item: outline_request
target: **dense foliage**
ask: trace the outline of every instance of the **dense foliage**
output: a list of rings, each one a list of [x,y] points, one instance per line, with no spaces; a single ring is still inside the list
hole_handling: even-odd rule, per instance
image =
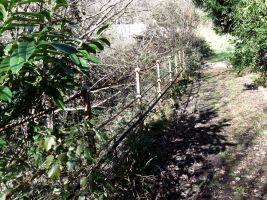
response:
[[[199,6],[203,7],[207,10],[209,14],[212,18],[215,25],[215,29],[219,32],[231,32],[233,27],[234,21],[232,15],[234,11],[234,6],[236,1],[239,1],[237,0],[194,0],[195,3]]]
[[[262,72],[263,76],[266,77],[267,65],[267,5],[265,0],[226,0],[228,1],[212,0],[205,1],[199,0],[194,0],[197,4],[204,7],[208,11],[212,18],[216,27],[216,29],[222,33],[229,33],[236,37],[235,43],[236,49],[233,61],[237,69],[240,70],[244,68],[249,66],[258,71]]]
[[[82,89],[86,85],[89,69],[89,63],[99,63],[100,61],[96,54],[103,49],[105,45],[110,43],[100,35],[105,27],[99,29],[95,39],[82,40],[74,33],[77,26],[77,20],[72,16],[68,17],[66,13],[69,7],[67,1],[61,0],[46,1],[40,0],[8,1],[2,0],[0,4],[0,28],[1,40],[0,63],[0,128],[15,119],[37,113],[49,107],[57,106],[64,110],[64,97]],[[14,198],[41,198],[43,192],[50,190],[65,199],[64,188],[57,187],[60,182],[54,182],[61,174],[71,173],[76,166],[92,162],[92,156],[88,145],[87,137],[80,138],[81,133],[74,127],[70,127],[67,131],[63,126],[58,129],[49,129],[49,125],[42,123],[46,120],[40,120],[39,123],[28,124],[28,126],[18,129],[1,132],[0,141],[0,191],[3,199],[12,197],[17,192]],[[37,175],[41,177],[47,173],[46,177],[34,182],[34,187],[46,186],[40,190],[36,189],[34,193],[28,183],[34,180]],[[86,178],[77,178],[77,182],[81,181],[81,185],[85,185]],[[63,132],[69,134],[63,137],[59,136]],[[49,185],[49,179],[53,182]],[[23,187],[23,191],[18,190]]]

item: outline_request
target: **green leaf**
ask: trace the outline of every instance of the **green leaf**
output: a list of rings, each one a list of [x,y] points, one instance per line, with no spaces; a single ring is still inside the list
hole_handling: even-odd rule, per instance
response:
[[[41,11],[40,14],[41,14],[49,21],[51,21],[52,20],[51,15],[51,13],[47,11]]]
[[[102,27],[97,31],[97,35],[101,35],[105,29],[106,30],[109,26],[110,25],[106,25]]]
[[[48,177],[52,179],[53,180],[57,179],[60,175],[60,168],[59,164],[54,164],[50,170],[48,172]]]
[[[74,71],[73,67],[72,67],[70,62],[67,60],[59,58],[51,57],[50,59],[53,66],[57,67],[55,68],[60,68],[60,70],[66,74],[67,76],[68,74],[68,78],[71,77],[73,77],[75,72]],[[73,81],[71,80],[74,84],[74,79]]]
[[[5,7],[1,2],[0,7],[0,11],[1,15],[0,18],[2,21],[6,21],[7,17],[7,12]]]
[[[89,123],[94,126],[96,124],[96,120],[94,119],[90,119]]]
[[[7,0],[6,0],[0,0],[0,2],[3,6],[4,4],[4,6],[7,10],[8,2]]]
[[[7,21],[7,23],[9,23],[15,20],[22,21],[34,20],[38,20],[40,21],[38,22],[42,22],[39,20],[46,19],[45,18],[49,21],[51,21],[51,16],[50,12],[46,11],[41,11],[39,12],[17,12],[12,14],[12,18],[11,16]],[[29,18],[30,17],[32,18]]]
[[[90,43],[92,44],[89,44],[89,47],[97,52],[97,50],[99,50],[98,46],[94,44]]]
[[[76,153],[77,156],[80,157],[84,149],[84,146],[81,144],[77,146]]]
[[[11,50],[13,46],[13,43],[9,43],[9,45],[8,43],[4,49],[4,52],[7,53],[9,53]]]
[[[56,138],[53,136],[49,136],[45,138],[44,145],[45,150],[48,151],[52,148],[52,146],[56,145]]]
[[[18,0],[10,0],[10,2],[8,8],[9,11],[16,5],[17,1]]]
[[[57,97],[53,97],[53,100],[57,106],[63,110],[65,109],[65,104],[62,96],[55,96]]]
[[[4,139],[0,137],[0,149],[5,147],[7,144],[7,143]]]
[[[2,74],[10,70],[10,57],[5,57],[7,58],[4,58],[0,64],[0,74]]]
[[[100,42],[96,41],[91,41],[91,44],[89,45],[93,45],[92,44],[96,46],[99,50],[104,50],[104,47]]]
[[[6,200],[6,194],[4,193],[0,193],[0,200]]]
[[[46,169],[48,169],[53,162],[54,160],[54,156],[52,155],[48,155],[50,156],[47,156],[44,164]]]
[[[29,61],[28,60],[33,53],[34,53],[36,45],[35,47],[35,45],[34,41],[30,42],[26,41],[24,42],[22,42],[18,44],[18,56],[22,57],[25,61]]]
[[[26,41],[25,42],[21,42],[18,44],[18,48],[15,50],[10,59],[10,67],[13,73],[18,73],[23,66],[28,60],[31,57],[35,50],[35,46],[34,42],[30,42]]]
[[[61,95],[60,91],[56,88],[48,84],[49,83],[45,80],[42,80],[40,83],[41,86],[45,93],[46,94],[50,97],[51,97],[55,104],[60,108],[64,110],[65,109],[63,96]]]
[[[65,53],[72,54],[74,54],[78,52],[76,48],[70,45],[69,45],[62,43],[51,43],[50,45],[56,49]]]
[[[93,159],[92,153],[91,152],[89,148],[85,148],[84,151],[84,155],[87,160],[92,161]]]
[[[18,27],[23,27],[36,26],[38,23],[37,24],[38,20],[35,20],[35,22],[33,22],[29,20],[30,21],[28,21],[24,23],[9,23],[4,26],[1,27],[0,25],[1,30],[0,28],[0,33],[2,33],[8,30],[10,30],[14,29]]]
[[[102,38],[97,39],[99,40],[103,43],[109,46],[111,46],[111,44],[108,39],[102,37]]]
[[[66,163],[68,159],[67,155],[65,154],[67,153],[63,153],[58,156],[58,160],[63,163]]]
[[[88,178],[87,177],[83,177],[80,179],[80,183],[81,187],[85,187],[88,183]]]
[[[66,164],[68,171],[74,171],[75,167],[77,166],[77,162],[74,160],[69,160]]]
[[[107,138],[106,136],[105,138],[105,134],[100,132],[100,131],[94,128],[93,127],[94,134],[95,132],[96,137],[98,140],[99,141],[103,142],[108,139]]]
[[[96,56],[92,55],[88,55],[87,57],[86,55],[86,59],[87,59],[92,62],[96,64],[101,64],[101,60]]]
[[[25,63],[25,60],[21,57],[16,56],[12,56],[10,60],[10,67],[13,73],[17,73],[21,70]]]
[[[7,102],[11,102],[12,97],[12,93],[10,89],[8,87],[4,86],[0,86],[0,100],[6,101]]]
[[[84,58],[80,57],[79,58],[76,54],[72,54],[71,56],[70,54],[70,57],[74,64],[79,67],[82,71],[88,71],[89,69],[89,67],[86,60]]]
[[[83,54],[83,58],[87,60],[96,64],[101,64],[101,61],[97,56],[90,54],[85,50],[81,50],[79,51]]]
[[[76,54],[72,54],[71,53],[70,58],[73,62],[75,65],[79,66],[80,64],[80,62],[78,56]]]
[[[73,160],[74,158],[75,160],[76,154],[75,156],[74,149],[76,149],[72,146],[70,146],[67,153],[68,158]]]
[[[84,49],[90,53],[96,54],[97,53],[96,49],[98,48],[95,46],[93,46],[97,48],[90,47],[92,46],[85,44],[82,45],[83,49]]]
[[[79,57],[80,65],[81,70],[86,71],[90,70],[89,69],[89,67],[87,61],[83,58]]]

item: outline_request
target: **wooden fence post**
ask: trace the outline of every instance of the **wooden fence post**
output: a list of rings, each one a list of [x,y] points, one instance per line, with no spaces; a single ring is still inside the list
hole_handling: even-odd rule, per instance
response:
[[[179,61],[179,68],[182,69],[182,60],[181,51],[178,51]]]
[[[172,82],[172,69],[171,60],[169,57],[169,63],[168,61],[169,66],[168,64],[169,68],[169,81]]]
[[[136,96],[140,111],[141,114],[142,112],[141,98],[141,94],[140,81],[140,69],[138,66],[136,69],[135,67],[136,79]]]
[[[185,67],[185,53],[183,49],[182,51],[182,65],[184,69]]]
[[[183,48],[182,53],[182,68],[184,75],[186,73],[186,69],[185,56],[185,52]]]
[[[178,60],[176,52],[175,55],[174,59],[175,65],[175,73],[178,74]]]
[[[82,94],[84,102],[84,108],[86,124],[88,131],[88,144],[90,149],[95,156],[96,153],[96,149],[95,134],[91,129],[93,125],[91,123],[92,115],[91,108],[90,95],[90,91],[88,89],[84,89],[82,92]]]
[[[160,97],[162,93],[161,86],[161,82],[160,67],[160,62],[161,61],[157,60],[157,66],[156,64],[157,68],[157,76],[158,90],[158,97]],[[161,99],[160,101],[162,101]]]
[[[172,69],[171,56],[169,59],[168,66],[169,76],[169,80],[170,84],[171,84],[173,80],[172,75]],[[173,95],[173,93],[171,89],[170,93],[172,97]]]
[[[179,62],[180,76],[182,79],[184,72],[183,69],[184,71],[183,64],[183,59],[182,52],[180,49],[179,54]]]
[[[143,115],[142,100],[141,92],[140,77],[140,69],[138,66],[136,69],[135,67],[136,79],[136,97],[139,111],[140,117]],[[140,131],[142,132],[144,128],[144,122],[143,120],[140,124]]]

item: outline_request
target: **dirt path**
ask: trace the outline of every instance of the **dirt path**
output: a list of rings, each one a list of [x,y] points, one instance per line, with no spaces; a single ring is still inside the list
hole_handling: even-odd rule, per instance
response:
[[[267,199],[267,103],[260,91],[245,86],[252,81],[249,76],[238,77],[228,69],[216,69],[205,70],[203,79],[199,83],[195,83],[192,88],[189,102],[184,102],[177,110],[177,114],[174,122],[164,122],[164,126],[162,130],[158,129],[150,132],[154,136],[146,154],[154,158],[150,163],[146,170],[146,174],[143,174],[144,180],[150,187],[148,191],[140,196],[140,199],[219,199],[223,200],[230,199],[246,199],[250,200],[257,199]]]
[[[215,170],[214,176],[207,187],[204,196],[208,194],[216,199],[267,199],[267,160],[266,156],[267,150],[267,139],[266,135],[267,125],[267,104],[261,92],[253,88],[246,87],[251,81],[249,76],[238,77],[232,72],[225,70],[213,70],[206,70],[206,81],[204,81],[200,92],[200,96],[198,106],[200,110],[207,105],[213,106],[213,109],[217,110],[218,116],[212,119],[214,122],[227,121],[228,125],[223,128],[219,133],[226,137],[226,141],[235,145],[227,147],[225,151],[219,153],[218,156],[211,156],[210,161],[214,164]]]

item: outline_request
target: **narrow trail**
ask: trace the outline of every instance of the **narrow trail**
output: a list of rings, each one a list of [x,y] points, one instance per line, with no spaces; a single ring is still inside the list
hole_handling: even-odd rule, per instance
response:
[[[215,172],[213,178],[207,187],[203,197],[212,197],[216,199],[267,199],[267,160],[266,156],[267,150],[267,139],[266,135],[267,121],[267,104],[261,92],[253,88],[246,87],[251,81],[249,76],[238,77],[231,71],[224,69],[212,69],[206,71],[205,76],[201,90],[198,105],[198,110],[201,110],[208,105],[217,112],[217,116],[212,119],[209,123],[213,122],[218,124],[222,121],[227,122],[227,125],[217,133],[224,136],[227,141],[233,145],[228,146],[225,151],[221,152],[216,156],[211,156],[207,158],[213,164]]]
[[[149,152],[144,152],[155,158],[147,168],[146,174],[141,175],[146,178],[146,183],[150,186],[150,190],[140,196],[140,199],[204,199],[202,200],[215,199],[225,200],[230,199],[239,200],[267,199],[267,103],[260,91],[256,89],[245,87],[251,81],[249,76],[237,77],[235,73],[228,69],[222,68],[206,69],[201,80],[192,85],[192,89],[188,95],[190,100],[182,103],[176,112],[175,119],[171,122],[167,121],[163,122],[164,126],[162,129],[156,129],[151,131],[152,138]]]

